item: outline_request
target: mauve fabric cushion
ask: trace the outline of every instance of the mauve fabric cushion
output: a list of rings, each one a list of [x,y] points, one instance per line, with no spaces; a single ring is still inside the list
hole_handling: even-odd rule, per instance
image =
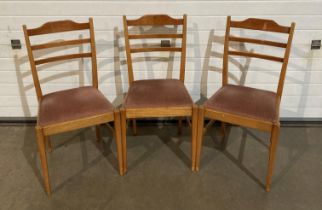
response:
[[[278,110],[276,110],[276,95],[274,92],[263,90],[248,87],[233,85],[225,85],[218,90],[214,95],[205,102],[204,107],[210,109],[247,117],[255,119],[263,120],[273,122],[277,122],[279,117],[278,114]]]
[[[113,106],[99,90],[93,87],[89,86],[82,87],[60,91],[55,92],[44,95],[39,105],[39,125],[44,126],[57,123],[80,119],[101,114],[108,113],[113,111]]]
[[[150,79],[148,80],[141,80],[133,81],[130,87],[125,100],[124,105],[125,108],[152,108],[177,107],[181,107],[192,106],[193,102],[184,84],[180,80],[172,79]]]

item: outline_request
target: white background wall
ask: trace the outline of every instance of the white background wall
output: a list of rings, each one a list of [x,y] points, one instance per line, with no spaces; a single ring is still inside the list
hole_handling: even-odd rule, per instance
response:
[[[70,19],[77,21],[87,21],[88,17],[93,17],[95,29],[98,57],[100,88],[104,93],[116,106],[122,102],[122,93],[127,92],[127,69],[124,48],[122,18],[123,14],[133,17],[151,13],[164,13],[175,16],[179,16],[185,13],[188,15],[188,35],[187,52],[186,85],[194,100],[197,101],[211,95],[221,86],[221,68],[222,62],[221,55],[223,48],[222,44],[227,15],[231,15],[233,19],[241,19],[249,17],[270,18],[281,24],[289,25],[293,21],[297,23],[281,108],[281,117],[287,117],[322,118],[322,50],[310,51],[310,44],[312,39],[322,39],[322,1],[307,1],[262,0],[250,1],[246,0],[228,1],[199,1],[195,0],[185,1],[87,1],[83,0],[65,1],[0,1],[0,117],[15,117],[34,116],[37,112],[37,104],[31,76],[29,64],[23,38],[22,25],[26,24],[30,28],[39,26],[45,22],[53,20]],[[53,65],[41,71],[41,77],[47,83],[43,86],[44,92],[73,87],[89,83],[90,79],[90,62],[84,59],[84,63],[75,60],[68,64]],[[233,74],[238,80],[246,74],[245,85],[275,90],[278,79],[279,65],[275,63],[254,59],[249,60],[237,59],[239,66],[230,65]],[[135,64],[139,70],[135,71],[137,78],[166,76],[169,66],[164,62],[155,61],[148,64],[144,63]],[[23,45],[22,50],[11,50],[10,39],[22,39]],[[262,50],[262,47],[246,46],[247,50]],[[81,67],[77,75],[61,78],[61,75],[70,75]],[[173,66],[175,76],[178,69],[178,62],[174,61]],[[49,81],[48,77],[58,73],[57,79]],[[270,35],[266,37],[281,40],[283,38]],[[164,53],[159,53],[160,56],[168,56]],[[147,69],[152,67],[153,73]],[[63,36],[70,38],[71,34]],[[236,32],[243,35],[245,32]],[[275,52],[274,48],[269,52]]]

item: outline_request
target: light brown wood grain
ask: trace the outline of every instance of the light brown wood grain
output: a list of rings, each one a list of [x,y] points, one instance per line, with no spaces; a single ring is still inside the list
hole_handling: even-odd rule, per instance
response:
[[[277,114],[279,117],[279,109],[284,83],[287,66],[290,52],[293,35],[294,33],[295,23],[292,23],[290,27],[278,25],[275,21],[262,19],[250,18],[243,21],[231,21],[230,15],[227,18],[226,32],[224,46],[223,64],[222,83],[223,86],[228,84],[228,65],[229,59],[227,58],[231,55],[251,57],[272,61],[283,62],[281,69],[276,96],[275,110],[277,110]],[[266,191],[270,191],[274,163],[280,125],[279,121],[268,121],[247,117],[232,113],[208,108],[201,106],[199,111],[198,122],[197,147],[196,151],[195,166],[197,172],[200,168],[200,158],[203,135],[209,127],[208,125],[204,129],[204,118],[208,118],[212,120],[217,120],[222,121],[223,136],[225,136],[224,127],[224,123],[229,123],[238,125],[257,129],[271,133],[271,136],[269,150],[269,160],[266,181]],[[278,42],[240,37],[236,37],[230,36],[230,27],[238,28],[283,33],[289,33],[287,44]],[[284,57],[277,57],[273,55],[260,54],[256,53],[239,51],[229,51],[229,41],[235,41],[285,48]]]
[[[94,87],[98,88],[98,80],[97,67],[96,50],[95,36],[94,29],[93,19],[91,18],[89,18],[89,22],[90,38],[91,42],[90,43],[91,49],[92,73],[92,83]]]
[[[155,25],[153,26],[160,25],[183,25],[183,19],[176,19],[171,17],[167,15],[159,14],[161,15],[145,15],[137,19],[133,20],[128,20],[127,23],[128,26],[138,26]]]
[[[180,80],[184,86],[186,54],[187,15],[183,15],[183,18],[177,19],[172,18],[166,15],[146,15],[135,20],[128,20],[125,15],[123,18],[125,45],[127,59],[129,82],[130,86],[135,79],[133,75],[133,67],[131,54],[134,53],[149,52],[158,51],[181,52],[180,69]],[[124,171],[127,171],[127,160],[126,141],[127,125],[126,121],[130,119],[160,117],[192,117],[192,145],[191,156],[192,158],[191,169],[194,170],[195,162],[196,143],[197,131],[197,118],[198,112],[196,106],[192,103],[190,107],[189,105],[182,107],[164,107],[161,102],[159,107],[153,108],[149,107],[135,108],[128,108],[124,105],[121,111],[122,139],[123,153]],[[170,25],[175,26],[182,25],[182,34],[133,34],[129,35],[129,26],[145,26],[148,25],[153,26]],[[130,39],[153,39],[160,38],[181,38],[181,47],[154,47],[134,48],[130,44]]]
[[[45,63],[61,61],[65,60],[81,58],[91,57],[92,55],[92,53],[76,53],[78,54],[73,54],[58,56],[51,57],[47,58],[39,59],[34,61],[36,65],[44,64]]]
[[[73,45],[77,45],[86,43],[90,43],[91,40],[89,39],[79,39],[75,40],[59,41],[57,41],[43,44],[33,45],[31,47],[32,50],[38,50],[50,48],[66,46]]]
[[[95,42],[93,22],[93,18],[90,18],[88,23],[76,23],[70,20],[62,21],[55,21],[46,23],[40,27],[33,29],[28,29],[24,24],[23,28],[33,79],[39,103],[41,103],[43,97],[41,87],[38,76],[37,65],[46,63],[72,59],[90,57],[92,62],[92,82],[93,87],[98,88],[98,83]],[[45,189],[48,195],[51,196],[51,189],[46,154],[46,139],[49,139],[51,135],[87,127],[95,126],[97,139],[101,138],[99,129],[99,125],[112,121],[114,121],[115,129],[115,133],[114,131],[117,146],[117,150],[119,162],[119,171],[120,175],[124,175],[123,166],[123,159],[122,150],[120,116],[119,111],[114,110],[109,112],[73,120],[66,121],[58,123],[54,123],[44,126],[39,125],[39,111],[38,111],[36,131],[37,135],[37,140],[44,180]],[[31,45],[30,38],[28,37],[35,35],[41,35],[78,30],[85,30],[85,29],[90,31],[90,39],[71,40],[47,43],[37,44]],[[37,50],[49,48],[80,44],[85,44],[90,42],[91,48],[91,52],[65,55],[63,55],[35,60],[33,54],[33,50]],[[56,101],[56,103],[60,103],[60,101]]]
[[[46,192],[50,197],[51,194],[51,187],[49,179],[48,165],[47,162],[45,140],[46,138],[41,127],[37,126],[36,125],[36,130],[38,149],[40,158],[42,169],[44,181],[44,184]]]
[[[246,57],[250,57],[263,59],[273,61],[279,62],[283,62],[284,60],[284,58],[268,55],[256,53],[247,52],[239,51],[233,51],[229,50],[228,53],[228,55],[242,56]]]
[[[113,113],[107,113],[105,114],[92,116],[80,119],[64,122],[60,123],[56,123],[48,126],[44,126],[43,128],[45,135],[51,135],[63,132],[71,131],[74,130],[100,124],[107,122],[113,121],[114,117]]]
[[[131,84],[134,80],[133,68],[132,61],[131,52],[131,48],[129,39],[128,26],[127,22],[128,22],[126,17],[124,14],[123,18],[123,22],[124,34],[125,43],[126,57],[128,59],[126,59],[128,70],[128,74],[129,84]]]
[[[181,34],[132,34],[134,35],[129,35],[128,38],[131,39],[152,39],[169,38],[183,38],[183,35]]]
[[[229,36],[229,41],[241,42],[246,43],[250,43],[262,45],[274,46],[275,47],[285,48],[287,47],[287,43],[276,42],[274,41],[263,40],[250,38],[240,37],[233,36]]]
[[[167,15],[146,15],[134,20],[129,20],[123,15],[123,21],[125,44],[128,70],[129,84],[130,84],[134,81],[134,77],[132,59],[132,53],[157,52],[155,51],[177,52],[181,52],[180,69],[180,81],[184,82],[185,73],[186,51],[186,44],[187,22],[187,16],[185,15],[180,19],[176,19],[171,17]],[[168,25],[172,25],[176,26],[178,25],[182,25],[182,33],[178,34],[129,34],[129,26],[146,26],[148,25],[153,26]],[[130,43],[130,39],[153,39],[170,38],[180,38],[182,39],[181,43],[181,47],[151,47],[134,48]]]
[[[191,108],[189,107],[169,107],[165,108],[159,107],[161,108],[141,108],[133,109],[135,108],[127,109],[126,110],[126,117],[129,119],[141,118],[152,117],[174,117],[187,116],[191,116],[192,112]]]
[[[187,15],[185,14],[183,15],[183,19],[182,34],[183,34],[181,47],[182,51],[181,53],[180,68],[180,79],[183,83],[185,78],[185,74],[186,56],[186,51],[187,33]]]
[[[227,18],[225,37],[224,44],[223,67],[222,76],[222,86],[226,85],[228,82],[228,61],[229,61],[228,57],[229,45],[230,27],[231,18],[229,15]]]
[[[89,29],[89,23],[77,23],[73,21],[69,20],[63,20],[61,21],[56,21],[48,22],[37,28],[27,30],[28,35],[31,36],[47,34],[62,32],[73,31],[80,30],[84,30]]]
[[[31,69],[33,80],[37,96],[38,102],[41,100],[42,96],[42,92],[39,80],[39,78],[36,67],[35,61],[31,47],[31,44],[30,39],[28,34],[26,25],[23,25],[23,28],[26,45],[27,50],[28,54],[29,61]]]
[[[147,47],[145,48],[133,48],[129,51],[132,53],[148,52],[161,51],[177,52],[181,52],[182,50],[181,48],[173,47]]]
[[[230,27],[237,28],[249,29],[253,30],[257,30],[273,32],[286,33],[290,33],[290,27],[284,26],[282,26],[276,23],[275,21],[266,19],[250,18],[247,19],[242,21],[231,21],[230,23]]]

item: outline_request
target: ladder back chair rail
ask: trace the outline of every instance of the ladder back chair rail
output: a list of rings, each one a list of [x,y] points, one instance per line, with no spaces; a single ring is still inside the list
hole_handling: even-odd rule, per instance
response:
[[[228,84],[228,56],[232,55],[235,56],[241,56],[250,57],[268,60],[270,61],[281,62],[282,64],[278,85],[277,92],[277,96],[279,101],[282,94],[287,66],[288,62],[295,25],[293,22],[290,27],[288,26],[282,26],[271,20],[253,18],[249,18],[245,20],[241,21],[232,21],[230,15],[227,18],[226,32],[224,46],[223,70],[222,79],[222,84],[224,85]],[[230,28],[236,28],[254,30],[270,32],[281,33],[288,34],[288,38],[287,43],[266,40],[249,38],[242,37],[238,37],[230,35]],[[263,45],[281,48],[285,49],[283,57],[279,57],[275,56],[257,53],[229,50],[229,43],[231,42],[250,43],[254,44]]]
[[[222,88],[230,87],[228,84],[228,56],[241,56],[257,58],[282,63],[276,94],[271,96],[276,98],[274,103],[275,109],[275,116],[271,118],[256,118],[256,113],[253,117],[242,114],[238,110],[235,114],[233,107],[230,111],[224,111],[209,107],[206,106],[199,109],[198,120],[197,148],[195,169],[199,171],[200,157],[203,136],[209,126],[207,124],[204,128],[204,118],[206,117],[215,120],[222,121],[222,126],[224,127],[224,123],[229,123],[261,130],[272,133],[271,134],[269,149],[269,154],[268,167],[266,179],[266,191],[269,191],[271,183],[278,136],[280,124],[278,119],[280,102],[283,89],[286,71],[295,27],[295,23],[292,23],[290,27],[282,26],[271,20],[251,18],[241,21],[232,21],[230,16],[227,17],[226,33],[224,44],[223,69],[222,80]],[[230,35],[230,28],[237,28],[255,30],[269,32],[283,33],[288,34],[287,43],[257,39],[240,37],[237,37]],[[249,43],[269,46],[281,48],[285,49],[283,57],[278,57],[271,55],[261,54],[250,52],[229,50],[229,44],[231,41],[236,42]],[[223,135],[225,136],[224,129],[223,130]]]
[[[186,49],[186,43],[187,21],[187,15],[183,15],[183,18],[176,19],[171,17],[167,15],[146,15],[134,20],[128,20],[126,16],[123,16],[124,31],[126,52],[128,69],[128,75],[130,84],[134,81],[134,77],[132,59],[131,53],[153,52],[159,51],[176,52],[181,52],[180,69],[180,80],[184,83],[185,71]],[[175,38],[181,39],[181,47],[150,47],[132,48],[129,40],[136,39],[161,39],[163,38]],[[149,34],[129,34],[129,27],[134,26],[162,26],[165,25],[170,25],[177,26],[182,25],[182,33],[168,34],[161,34],[157,33]]]
[[[45,99],[43,96],[37,70],[37,66],[46,63],[73,59],[78,58],[91,58],[92,68],[92,87],[88,87],[95,92],[90,92],[95,100],[94,93],[98,93],[98,82],[97,69],[96,52],[93,19],[89,17],[89,22],[83,23],[77,23],[70,20],[55,21],[46,23],[37,28],[27,29],[26,25],[23,25],[23,29],[33,78],[39,104],[40,107]],[[115,129],[113,130],[116,141],[117,149],[117,156],[119,164],[119,171],[120,175],[123,175],[123,167],[121,138],[120,115],[119,111],[110,106],[108,100],[105,100],[101,95],[95,97],[99,99],[98,103],[102,103],[105,109],[104,111],[95,112],[67,118],[41,124],[40,121],[40,115],[42,112],[38,109],[38,115],[36,128],[38,147],[42,169],[45,189],[47,194],[51,195],[51,189],[46,154],[46,141],[51,149],[51,146],[49,136],[52,135],[91,126],[95,126],[97,140],[100,140],[100,130],[99,126],[108,122],[114,121]],[[79,45],[83,44],[90,44],[90,52],[83,53],[62,55],[35,60],[33,52],[39,50],[66,46]],[[30,37],[35,36],[46,35],[56,33],[74,31],[78,31],[79,30],[88,30],[90,38],[81,39],[57,41],[31,45]],[[78,104],[79,106],[77,99],[72,99],[77,102],[70,108],[68,110],[74,109],[81,114],[82,111],[87,112],[87,110],[77,110]],[[53,105],[45,111],[51,111],[55,101],[60,102],[58,97],[51,99]],[[86,102],[86,100],[80,100],[81,103]],[[96,103],[93,101],[87,100],[90,103]],[[90,109],[95,111],[96,107]],[[82,94],[78,94],[85,99]]]
[[[186,44],[187,22],[187,15],[183,15],[183,17],[178,19],[170,17],[169,15],[146,15],[134,20],[128,20],[126,16],[123,16],[125,46],[127,59],[129,83],[130,87],[129,90],[143,80],[136,82],[133,75],[132,55],[133,53],[165,51],[172,52],[181,52],[180,69],[180,77],[178,81],[172,80],[167,81],[175,81],[175,83],[171,82],[170,84],[180,84],[181,88],[172,90],[173,92],[187,90],[184,86],[185,63],[186,57]],[[198,108],[193,102],[187,91],[181,94],[189,97],[192,103],[188,102],[185,104],[175,105],[175,103],[169,103],[173,105],[167,105],[157,102],[151,106],[147,103],[137,107],[135,106],[127,106],[127,100],[130,94],[132,99],[135,98],[135,92],[128,92],[125,101],[121,110],[122,145],[123,149],[123,162],[124,160],[123,168],[124,174],[127,170],[126,138],[127,128],[126,120],[130,119],[156,117],[179,117],[180,119],[183,117],[191,117],[192,119],[191,127],[192,133],[192,148],[191,152],[192,162],[191,169],[194,170],[195,162],[196,143],[197,133],[197,120]],[[153,46],[144,44],[138,48],[130,45],[130,40],[147,39],[164,39],[162,38],[181,39],[181,47],[164,47],[153,45]],[[182,26],[182,32],[171,32],[167,33],[155,32],[136,34],[129,34],[129,28],[135,26],[178,26]],[[136,130],[135,121],[133,122],[135,132]],[[135,100],[144,100],[139,98]],[[180,129],[180,120],[179,122],[179,131]]]
[[[27,25],[23,25],[23,29],[25,37],[25,40],[31,67],[32,75],[37,95],[38,102],[42,97],[42,91],[39,79],[37,70],[37,66],[43,64],[47,63],[67,60],[71,59],[84,58],[91,58],[92,68],[92,85],[98,89],[97,67],[96,54],[95,39],[94,32],[93,19],[89,17],[89,22],[83,23],[77,23],[73,21],[69,20],[64,20],[58,21],[48,22],[39,27],[31,29],[27,29]],[[73,31],[77,31],[79,30],[89,30],[90,38],[82,39],[69,40],[57,41],[39,44],[31,44],[30,37],[34,36],[45,35],[56,33]],[[39,50],[68,46],[76,45],[80,45],[82,44],[90,44],[90,52],[62,55],[44,58],[39,59],[35,60],[33,52]]]

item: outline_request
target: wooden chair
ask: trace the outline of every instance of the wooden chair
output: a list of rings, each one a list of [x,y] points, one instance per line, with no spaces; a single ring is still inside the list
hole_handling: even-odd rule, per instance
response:
[[[204,127],[204,118],[221,121],[223,126],[225,122],[271,132],[269,151],[268,171],[266,181],[266,191],[270,190],[274,161],[280,126],[279,119],[279,109],[284,83],[295,25],[293,22],[290,27],[282,26],[271,20],[249,18],[243,21],[232,21],[229,15],[227,21],[224,49],[223,63],[222,86],[213,96],[209,98],[199,110],[198,117],[197,151],[196,154],[196,170],[199,170],[201,148],[203,135],[207,131]],[[228,84],[228,56],[242,56],[262,59],[282,63],[277,90],[277,92],[263,90],[237,85]],[[237,28],[289,34],[287,43],[232,36],[230,34],[230,28]],[[279,57],[268,55],[242,51],[234,51],[229,49],[229,43],[231,41],[244,43],[248,43],[271,46],[285,49],[283,57]]]
[[[126,144],[126,120],[129,119],[143,118],[160,117],[192,117],[192,170],[194,170],[195,160],[194,161],[196,145],[197,124],[197,116],[198,110],[184,85],[185,70],[186,48],[187,16],[185,15],[180,19],[175,19],[166,15],[146,15],[134,20],[128,20],[125,15],[123,17],[125,42],[127,59],[129,83],[129,89],[125,99],[121,113],[123,157],[124,164],[123,167],[125,173],[127,169]],[[134,80],[134,78],[131,53],[154,52],[159,52],[157,51],[177,52],[181,52],[180,73],[180,79],[158,79]],[[163,47],[159,46],[135,48],[130,45],[130,40],[137,39],[161,39],[163,38],[167,39],[172,38],[176,38],[181,39],[181,47]],[[128,26],[132,26],[166,26],[182,26],[182,34],[175,33],[171,34],[159,33],[129,34]]]
[[[36,128],[37,140],[40,157],[41,162],[45,188],[48,195],[51,195],[51,189],[48,170],[46,154],[46,138],[50,144],[49,136],[55,134],[91,126],[96,126],[96,137],[100,137],[99,125],[112,121],[114,121],[115,127],[115,134],[119,165],[119,174],[123,174],[120,118],[120,114],[98,89],[97,65],[93,21],[90,17],[89,22],[83,23],[77,23],[69,20],[48,22],[37,28],[29,29],[24,25],[23,28],[34,84],[36,91],[39,104],[39,108]],[[77,58],[91,58],[92,68],[92,86],[87,86],[44,94],[43,96],[37,69],[39,65],[45,64],[51,62],[63,61]],[[42,35],[63,32],[77,31],[75,30],[88,30],[91,38],[59,41],[31,45],[30,36]],[[75,54],[70,54],[39,59],[35,59],[33,52],[39,50],[59,47],[86,44],[90,44],[90,52]]]

